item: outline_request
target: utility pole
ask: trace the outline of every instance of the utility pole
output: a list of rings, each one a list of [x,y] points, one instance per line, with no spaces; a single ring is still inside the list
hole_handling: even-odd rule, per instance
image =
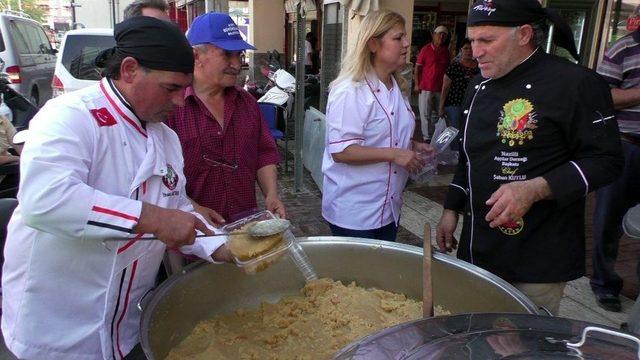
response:
[[[76,11],[75,9],[76,5],[74,0],[70,0],[70,4],[72,20],[72,29],[75,29],[76,19]]]
[[[305,48],[305,31],[306,11],[305,6],[307,1],[300,1],[297,6],[296,19],[296,31],[297,39],[296,47],[297,51],[296,62],[296,87],[294,108],[295,124],[295,142],[294,165],[294,187],[295,192],[301,192],[304,172],[304,165],[302,157],[303,141],[303,132],[305,112],[304,105],[305,96],[304,91],[305,69],[305,61],[306,57]]]
[[[115,0],[111,0],[112,19],[112,28],[115,28],[116,22],[117,24],[117,20],[116,16],[117,16]]]

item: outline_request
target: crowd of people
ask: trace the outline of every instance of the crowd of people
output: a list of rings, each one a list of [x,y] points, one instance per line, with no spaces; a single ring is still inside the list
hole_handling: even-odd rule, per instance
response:
[[[638,203],[638,152],[640,129],[635,110],[640,104],[632,58],[640,47],[638,30],[612,47],[596,72],[541,50],[550,23],[555,29],[554,42],[578,59],[571,30],[556,12],[542,7],[537,0],[497,0],[470,8],[467,39],[459,44],[459,54],[452,59],[444,41],[450,30],[440,25],[433,30],[433,41],[419,51],[412,85],[401,74],[410,48],[405,19],[395,12],[380,9],[365,16],[336,79],[331,83],[327,106],[322,213],[334,235],[395,241],[401,216],[402,196],[410,174],[420,171],[436,154],[429,142],[435,114],[461,131],[453,146],[460,158],[437,228],[437,243],[442,252],[457,249],[457,257],[496,274],[518,288],[534,302],[557,315],[566,282],[585,275],[585,198],[597,190],[593,290],[602,306],[618,312],[621,281],[613,270],[624,211]],[[256,184],[265,198],[265,207],[282,218],[289,216],[278,193],[278,151],[254,98],[235,85],[244,51],[256,49],[243,40],[235,23],[226,13],[208,13],[195,18],[186,36],[167,17],[166,3],[156,0],[136,0],[127,10],[126,19],[114,28],[116,46],[100,53],[94,62],[104,71],[100,83],[49,101],[31,122],[29,139],[22,150],[19,204],[9,223],[2,279],[2,331],[8,348],[19,358],[105,358],[130,359],[145,358],[138,341],[140,314],[133,305],[157,282],[157,273],[167,249],[214,263],[232,262],[224,237],[196,237],[220,232],[220,226],[257,210]],[[418,92],[421,132],[417,134],[416,117],[409,102],[412,91]],[[312,66],[313,39],[308,39],[307,66]],[[122,239],[112,250],[103,245],[104,239]],[[464,218],[460,240],[454,237],[460,215]],[[160,241],[136,241],[151,234]]]

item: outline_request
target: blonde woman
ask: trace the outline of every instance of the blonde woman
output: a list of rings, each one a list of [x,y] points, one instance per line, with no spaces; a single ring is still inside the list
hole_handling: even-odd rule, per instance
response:
[[[324,175],[322,212],[335,236],[353,236],[395,241],[399,223],[402,195],[409,173],[418,171],[424,164],[424,155],[433,152],[429,145],[412,141],[415,124],[415,117],[408,102],[409,84],[397,73],[405,64],[409,45],[403,17],[391,11],[381,10],[368,14],[362,22],[355,44],[343,61],[341,73],[331,85],[326,114],[326,137],[322,170]]]

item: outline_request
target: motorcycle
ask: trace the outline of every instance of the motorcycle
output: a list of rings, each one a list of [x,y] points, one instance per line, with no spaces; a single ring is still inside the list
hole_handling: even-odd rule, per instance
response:
[[[0,101],[3,103],[0,106],[0,114],[1,114],[7,117],[18,131],[28,128],[29,122],[38,111],[37,106],[32,103],[25,97],[9,86],[11,82],[7,73],[3,72],[5,64],[1,58],[0,60]]]
[[[286,106],[287,109],[291,109],[291,104],[294,97],[292,96],[295,92],[296,78],[283,69],[278,70],[269,74],[269,80],[274,85],[270,87],[263,96],[258,99],[258,103],[269,103],[281,106]]]
[[[13,125],[18,132],[14,136],[13,141],[15,145],[22,145],[27,135],[27,129],[30,121],[39,109],[25,97],[10,87],[11,82],[7,73],[3,71],[6,63],[0,58],[0,115],[5,116]],[[16,161],[0,165],[0,173],[3,177],[0,183],[0,198],[15,198],[18,190],[19,174],[19,162]],[[17,156],[18,154],[15,149],[11,148],[7,150]]]
[[[284,139],[285,144],[284,159],[285,172],[288,167],[288,140],[290,136],[287,130],[290,121],[293,108],[296,79],[290,74],[283,69],[279,69],[274,72],[269,72],[268,76],[270,88],[256,101],[261,105],[270,109],[267,113],[273,114],[270,119],[266,119],[274,139]]]
[[[272,79],[275,72],[281,68],[280,57],[280,53],[275,49],[267,52],[267,58],[266,63],[263,63],[260,67],[260,71],[267,81],[261,83],[250,79],[250,75],[247,75],[245,82],[244,89],[254,96],[257,99],[261,98],[268,90],[274,86]]]

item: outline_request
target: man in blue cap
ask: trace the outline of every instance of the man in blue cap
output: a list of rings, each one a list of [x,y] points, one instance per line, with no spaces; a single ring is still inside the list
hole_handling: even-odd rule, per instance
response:
[[[278,195],[276,166],[279,161],[279,153],[254,97],[235,84],[241,69],[241,57],[244,51],[255,48],[243,40],[238,27],[227,14],[211,12],[197,17],[188,31],[187,37],[193,48],[195,61],[193,85],[186,89],[184,106],[178,107],[166,122],[179,136],[185,159],[185,174],[187,178],[187,192],[197,210],[213,223],[218,225],[247,215],[257,207],[255,184],[257,180],[265,199],[266,208],[282,217],[286,216],[284,206]]]

